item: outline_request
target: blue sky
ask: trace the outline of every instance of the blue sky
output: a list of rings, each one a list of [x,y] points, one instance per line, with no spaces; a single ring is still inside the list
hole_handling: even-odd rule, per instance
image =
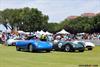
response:
[[[7,8],[18,8],[29,7],[33,8],[31,7],[36,8],[38,8],[41,12],[42,10],[43,14],[45,14],[49,16],[49,22],[58,22],[62,21],[69,16],[74,15],[78,16],[76,15],[81,15],[82,13],[89,12],[97,13],[100,12],[100,0],[0,0],[0,10],[3,10]]]

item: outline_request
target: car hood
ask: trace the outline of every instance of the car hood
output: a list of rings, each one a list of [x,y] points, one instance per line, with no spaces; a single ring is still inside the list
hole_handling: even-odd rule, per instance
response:
[[[43,47],[49,46],[53,46],[52,42],[46,41],[34,40],[34,42],[33,43],[37,46],[45,46]]]
[[[93,43],[89,42],[85,42],[85,46],[90,46],[95,47],[95,45]]]

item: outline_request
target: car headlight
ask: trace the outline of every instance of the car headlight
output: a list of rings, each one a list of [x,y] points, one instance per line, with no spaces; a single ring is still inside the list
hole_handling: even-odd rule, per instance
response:
[[[48,43],[52,46],[54,45],[52,43]]]
[[[58,47],[61,48],[63,44],[61,42],[60,44],[59,42]]]

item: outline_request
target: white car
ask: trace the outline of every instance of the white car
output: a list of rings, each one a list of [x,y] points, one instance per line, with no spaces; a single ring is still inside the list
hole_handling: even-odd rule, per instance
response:
[[[95,46],[95,44],[91,42],[79,41],[74,41],[74,43],[80,43],[84,44],[85,48],[89,49],[87,50],[92,50]]]
[[[21,38],[14,38],[12,39],[8,39],[6,43],[8,47],[9,46],[15,45],[16,42],[22,40]]]

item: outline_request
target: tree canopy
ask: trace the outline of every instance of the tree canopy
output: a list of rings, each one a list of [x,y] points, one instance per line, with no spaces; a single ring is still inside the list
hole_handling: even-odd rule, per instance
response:
[[[27,31],[31,31],[42,30],[40,29],[46,30],[46,24],[48,23],[48,19],[49,19],[47,15],[43,15],[42,12],[35,8],[30,8],[26,7],[22,9],[5,9],[3,12],[2,10],[0,14],[1,18],[1,22],[3,22],[3,24],[6,24],[8,21],[13,28],[16,27],[20,29],[21,30]]]
[[[58,23],[53,23],[55,22],[51,23],[48,23],[49,17],[46,15],[45,15],[40,11],[36,8],[32,8],[24,7],[26,8],[14,9],[6,9],[2,11],[0,11],[0,22],[4,24],[6,27],[7,22],[8,23],[12,26],[12,28],[16,27],[21,30],[26,31],[33,31],[42,30],[46,31],[47,30],[53,33],[55,33],[61,30],[62,29],[64,29],[71,33],[87,32],[88,33],[100,32],[100,13],[95,16],[91,17],[84,17],[80,16],[75,19],[70,20],[66,19],[65,18],[62,22]]]

